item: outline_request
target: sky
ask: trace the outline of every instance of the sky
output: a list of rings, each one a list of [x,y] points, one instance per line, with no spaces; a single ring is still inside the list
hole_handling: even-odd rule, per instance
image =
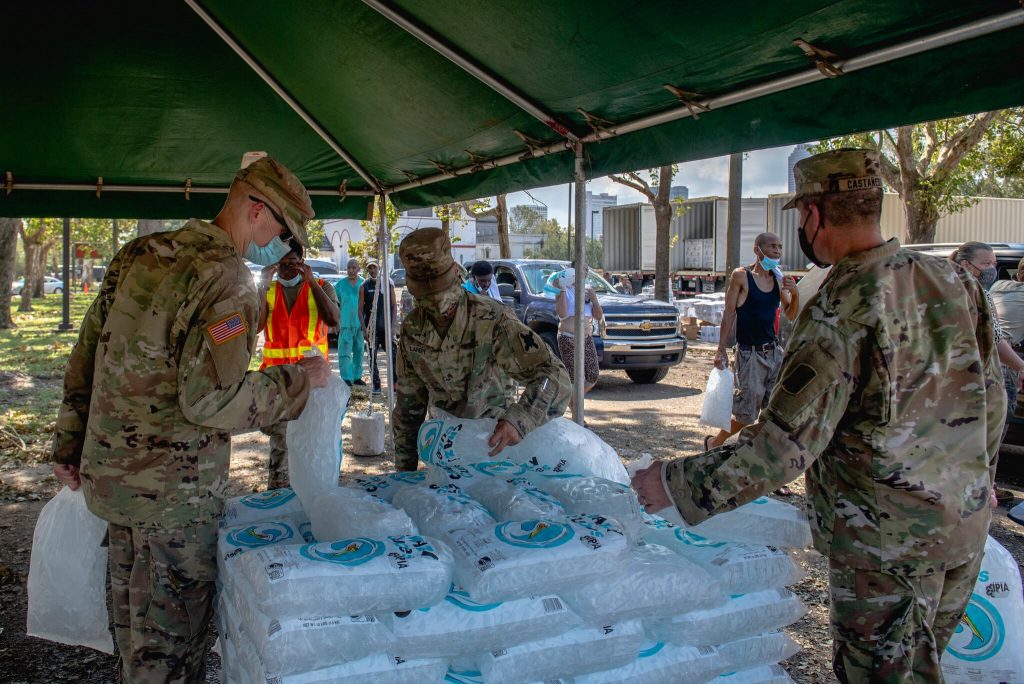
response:
[[[787,146],[748,152],[745,158],[743,168],[743,197],[765,197],[771,194],[787,192],[787,159],[794,146]],[[690,198],[728,195],[729,157],[720,157],[681,164],[672,185],[687,185]],[[566,225],[569,194],[567,184],[540,188],[526,192],[509,193],[508,207],[535,203],[531,196],[548,207],[548,217],[557,219],[560,225]],[[587,189],[595,193],[606,192],[617,196],[619,205],[648,201],[639,192],[614,182],[609,177],[601,177],[588,182]],[[642,177],[647,178],[647,174],[643,172]]]

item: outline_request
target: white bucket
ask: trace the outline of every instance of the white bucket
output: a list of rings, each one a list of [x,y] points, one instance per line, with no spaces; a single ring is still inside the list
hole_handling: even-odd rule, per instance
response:
[[[384,415],[378,412],[369,415],[357,414],[351,416],[351,451],[356,456],[369,457],[382,455],[385,451],[384,430]]]

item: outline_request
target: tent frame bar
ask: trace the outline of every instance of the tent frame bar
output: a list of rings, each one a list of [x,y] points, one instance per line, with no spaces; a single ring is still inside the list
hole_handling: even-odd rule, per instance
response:
[[[1013,10],[1006,13],[987,18],[842,61],[835,62],[846,74],[880,65],[917,54],[1024,25],[1024,10]],[[471,164],[448,173],[436,174],[389,187],[388,192],[395,193],[482,171],[511,165],[531,156],[535,157],[561,153],[574,148],[567,140],[559,140],[530,150],[517,152],[484,162]],[[697,103],[713,111],[761,97],[786,91],[827,78],[815,66],[805,71],[738,90],[721,96],[702,99]],[[581,139],[586,144],[598,142],[693,116],[692,107],[685,105],[594,132]]]
[[[290,108],[339,156],[371,187],[378,192],[382,190],[381,184],[348,153],[333,136],[324,129],[304,107],[298,103],[270,73],[230,34],[220,24],[197,0],[185,0],[185,2]]]
[[[141,192],[174,194],[178,193],[185,194],[225,194],[229,191],[229,187],[197,186],[189,186],[186,192],[186,186],[140,185],[74,184],[22,183],[14,182],[11,186],[12,191],[21,190],[52,191],[86,191],[97,192],[100,188],[102,192]],[[337,189],[307,189],[309,196],[362,196],[371,197],[375,196],[375,192],[371,190],[346,190],[343,194]]]
[[[571,130],[552,113],[547,111],[513,86],[460,51],[456,47],[415,19],[403,13],[382,0],[362,0],[365,4],[469,74],[545,125],[566,138],[569,142],[574,143],[579,139]]]

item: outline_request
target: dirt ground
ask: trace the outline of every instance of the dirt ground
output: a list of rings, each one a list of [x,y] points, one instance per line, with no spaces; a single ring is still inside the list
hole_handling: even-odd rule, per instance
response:
[[[84,682],[115,682],[115,658],[84,648],[68,647],[25,636],[26,583],[34,523],[44,503],[58,490],[46,464],[27,466],[12,461],[0,462],[0,531],[6,541],[0,545],[0,681],[15,683]],[[661,459],[696,453],[707,430],[697,424],[703,389],[710,366],[711,350],[696,345],[685,362],[671,371],[666,379],[657,385],[635,386],[622,373],[606,372],[587,399],[588,426],[615,448],[626,463],[646,453]],[[823,558],[811,549],[793,553],[808,575],[794,589],[810,610],[806,617],[788,629],[804,649],[785,664],[796,682],[834,682],[830,667],[827,579]],[[267,438],[257,432],[234,437],[230,494],[234,495],[263,488]],[[1024,561],[1024,528],[1007,519],[1005,507],[997,510],[991,532],[1020,562]],[[385,458],[363,459],[345,455],[343,475],[383,472],[391,468]],[[207,682],[219,682],[219,659],[211,654]],[[354,395],[349,414],[366,407],[367,395],[363,392]],[[795,495],[782,499],[799,505],[804,491],[801,481],[794,484]],[[1020,482],[1000,482],[1015,491],[1019,501],[1024,495]]]

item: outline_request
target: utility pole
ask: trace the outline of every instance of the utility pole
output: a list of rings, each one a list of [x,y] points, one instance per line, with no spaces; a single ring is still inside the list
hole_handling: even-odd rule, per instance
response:
[[[743,153],[735,153],[730,155],[729,173],[729,186],[726,252],[726,273],[730,274],[741,265],[741,238],[742,178]]]

